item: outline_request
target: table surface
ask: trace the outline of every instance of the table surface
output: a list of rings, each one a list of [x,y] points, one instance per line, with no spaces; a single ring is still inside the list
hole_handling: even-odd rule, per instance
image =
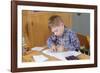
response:
[[[61,60],[54,57],[53,56],[49,56],[50,55],[45,54],[42,52],[43,50],[42,51],[34,51],[32,50],[27,52],[23,55],[22,62],[35,62],[34,58],[32,56],[36,56],[36,55],[43,55],[48,58],[48,61],[60,61]],[[90,57],[88,55],[85,54],[81,54],[76,57],[79,58],[80,60],[83,60],[83,59],[89,59]],[[45,49],[44,49],[45,50]]]

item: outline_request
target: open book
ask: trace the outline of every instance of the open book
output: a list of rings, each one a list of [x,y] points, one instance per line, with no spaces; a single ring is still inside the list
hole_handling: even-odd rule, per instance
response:
[[[49,49],[45,50],[42,52],[44,53],[51,56],[55,57],[61,60],[66,60],[66,57],[70,56],[74,55],[72,56],[77,56],[81,54],[81,52],[71,51],[59,52],[53,52]]]

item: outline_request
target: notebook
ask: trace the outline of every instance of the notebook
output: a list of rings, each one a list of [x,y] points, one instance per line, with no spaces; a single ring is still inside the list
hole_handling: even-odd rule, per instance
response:
[[[44,62],[48,60],[48,58],[43,55],[36,55],[38,56],[33,56],[33,57],[36,63],[37,62]]]

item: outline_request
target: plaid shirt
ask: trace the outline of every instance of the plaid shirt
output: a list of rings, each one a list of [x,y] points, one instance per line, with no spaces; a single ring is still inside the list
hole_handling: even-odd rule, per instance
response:
[[[55,46],[64,45],[64,48],[69,50],[73,50],[71,51],[75,50],[79,50],[80,46],[80,43],[78,38],[77,37],[76,33],[70,30],[65,27],[64,28],[64,32],[62,36],[60,37],[58,37],[53,34],[48,38],[47,43],[48,47],[50,48],[52,44],[53,44],[57,45]]]

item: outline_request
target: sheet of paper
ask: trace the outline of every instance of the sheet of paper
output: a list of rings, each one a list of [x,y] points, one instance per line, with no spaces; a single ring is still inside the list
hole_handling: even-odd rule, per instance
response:
[[[38,56],[33,56],[33,57],[36,63],[37,62],[44,62],[48,60],[48,58],[42,55],[36,55]]]
[[[45,47],[36,47],[32,48],[32,50],[39,51],[43,50]]]
[[[42,52],[48,55],[53,56],[61,60],[66,60],[65,57],[71,56],[74,55],[72,56],[76,56],[82,53],[74,51],[59,52],[51,52],[51,50],[49,49],[45,50]]]

